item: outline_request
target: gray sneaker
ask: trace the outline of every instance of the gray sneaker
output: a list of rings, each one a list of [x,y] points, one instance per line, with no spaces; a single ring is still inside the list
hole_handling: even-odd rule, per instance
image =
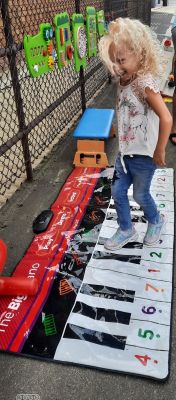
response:
[[[166,215],[160,214],[160,219],[159,223],[155,224],[148,223],[148,226],[147,231],[144,238],[144,245],[148,246],[152,246],[156,244],[160,239],[164,226],[167,221]]]
[[[133,228],[123,231],[119,228],[117,230],[113,236],[105,242],[104,247],[109,250],[117,250],[121,248],[126,244],[129,242],[134,241],[138,238],[138,234],[134,227],[131,227]]]

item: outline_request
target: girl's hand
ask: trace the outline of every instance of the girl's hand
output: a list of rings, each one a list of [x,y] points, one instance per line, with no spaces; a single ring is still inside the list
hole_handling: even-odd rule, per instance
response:
[[[174,81],[174,75],[171,73],[169,76],[169,81]]]
[[[161,149],[159,149],[156,147],[153,157],[153,159],[154,163],[158,165],[159,166],[166,166],[165,157],[165,150]]]

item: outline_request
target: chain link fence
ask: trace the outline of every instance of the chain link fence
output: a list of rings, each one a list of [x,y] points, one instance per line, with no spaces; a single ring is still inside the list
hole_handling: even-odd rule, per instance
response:
[[[68,0],[64,2],[59,0],[0,0],[1,11],[0,20],[0,69],[1,73],[0,92],[0,108],[1,112],[0,127],[0,207],[6,201],[17,188],[22,181],[32,179],[32,170],[71,127],[90,100],[104,85],[107,80],[107,73],[97,57],[87,60],[87,67],[84,72],[76,73],[72,62],[68,67],[59,71],[57,67],[53,71],[38,78],[31,78],[26,66],[23,47],[23,39],[25,34],[33,35],[37,34],[40,22],[49,22],[53,25],[54,16],[61,12],[67,11],[71,17],[74,12],[80,12],[85,15],[87,6],[94,6],[97,11],[104,9],[107,22],[119,16],[137,18],[150,26],[151,0],[82,0]]]

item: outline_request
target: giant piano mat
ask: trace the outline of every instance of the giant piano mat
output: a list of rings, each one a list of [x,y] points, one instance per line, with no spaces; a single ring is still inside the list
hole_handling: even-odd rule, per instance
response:
[[[12,298],[0,297],[0,346],[1,350],[50,361],[57,361],[139,375],[165,381],[169,373],[170,345],[170,331],[172,296],[174,222],[174,193],[172,169],[157,169],[152,182],[152,193],[160,210],[167,213],[168,218],[165,229],[157,246],[153,248],[143,247],[143,239],[147,225],[141,209],[133,200],[131,187],[129,193],[132,218],[139,235],[138,241],[129,243],[122,249],[113,252],[105,251],[104,241],[114,233],[117,227],[114,205],[111,195],[110,187],[113,169],[75,168],[67,180],[51,208],[54,216],[48,228],[44,233],[36,235],[23,258],[14,270],[14,276],[24,276],[30,279],[37,278],[39,282],[39,291],[35,297],[17,296]]]

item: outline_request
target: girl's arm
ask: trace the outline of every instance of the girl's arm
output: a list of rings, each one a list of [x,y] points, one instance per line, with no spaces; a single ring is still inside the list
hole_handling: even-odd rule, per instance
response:
[[[159,119],[159,132],[158,141],[154,152],[153,159],[156,164],[160,166],[162,166],[166,165],[165,160],[165,151],[166,147],[172,127],[172,117],[167,107],[164,102],[160,93],[156,93],[152,90],[147,87],[145,91],[147,96],[146,100],[155,113],[158,115]]]

